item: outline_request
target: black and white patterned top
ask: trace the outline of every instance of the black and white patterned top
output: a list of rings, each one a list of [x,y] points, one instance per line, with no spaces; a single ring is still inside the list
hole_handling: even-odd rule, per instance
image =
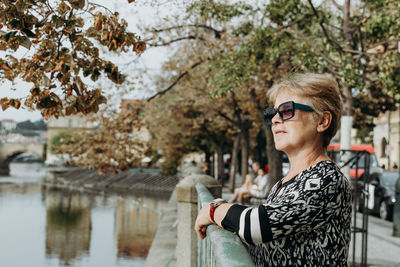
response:
[[[272,189],[265,203],[255,208],[234,204],[228,211],[221,225],[226,229],[237,233],[241,239],[249,245],[249,253],[257,266],[347,266],[348,250],[351,232],[351,205],[352,201],[349,182],[334,163],[330,161],[321,161],[298,174],[286,183],[278,182]]]

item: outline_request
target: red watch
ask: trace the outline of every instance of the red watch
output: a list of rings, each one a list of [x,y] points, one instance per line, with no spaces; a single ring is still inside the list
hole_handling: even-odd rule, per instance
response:
[[[210,207],[209,214],[212,221],[213,222],[215,223],[214,216],[215,211],[217,207],[218,207],[223,203],[227,203],[227,201],[221,198],[216,198],[218,199],[215,199],[210,203]]]

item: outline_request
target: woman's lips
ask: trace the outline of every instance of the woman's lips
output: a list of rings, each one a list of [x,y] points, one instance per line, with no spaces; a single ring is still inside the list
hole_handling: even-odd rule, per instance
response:
[[[282,130],[278,130],[273,132],[275,133],[273,134],[277,134],[286,133],[286,132]]]

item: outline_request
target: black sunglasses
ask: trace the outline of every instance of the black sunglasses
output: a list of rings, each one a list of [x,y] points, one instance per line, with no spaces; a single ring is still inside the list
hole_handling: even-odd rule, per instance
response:
[[[268,125],[272,125],[272,118],[278,113],[282,121],[288,120],[294,117],[295,113],[295,109],[301,110],[304,111],[314,111],[313,108],[307,105],[300,104],[293,101],[289,101],[283,103],[279,105],[277,109],[274,109],[274,107],[268,107],[264,109],[264,120]]]

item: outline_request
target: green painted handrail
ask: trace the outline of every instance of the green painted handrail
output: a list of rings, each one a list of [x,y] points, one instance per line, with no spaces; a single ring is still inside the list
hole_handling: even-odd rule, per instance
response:
[[[215,266],[222,267],[236,267],[243,266],[250,267],[255,265],[242,242],[238,236],[215,225],[210,225],[207,229],[207,236],[204,240],[198,239],[198,267],[208,266],[209,267]],[[198,195],[198,204],[199,210],[205,204],[211,202],[214,198],[208,190],[203,184],[196,184],[196,188]]]

